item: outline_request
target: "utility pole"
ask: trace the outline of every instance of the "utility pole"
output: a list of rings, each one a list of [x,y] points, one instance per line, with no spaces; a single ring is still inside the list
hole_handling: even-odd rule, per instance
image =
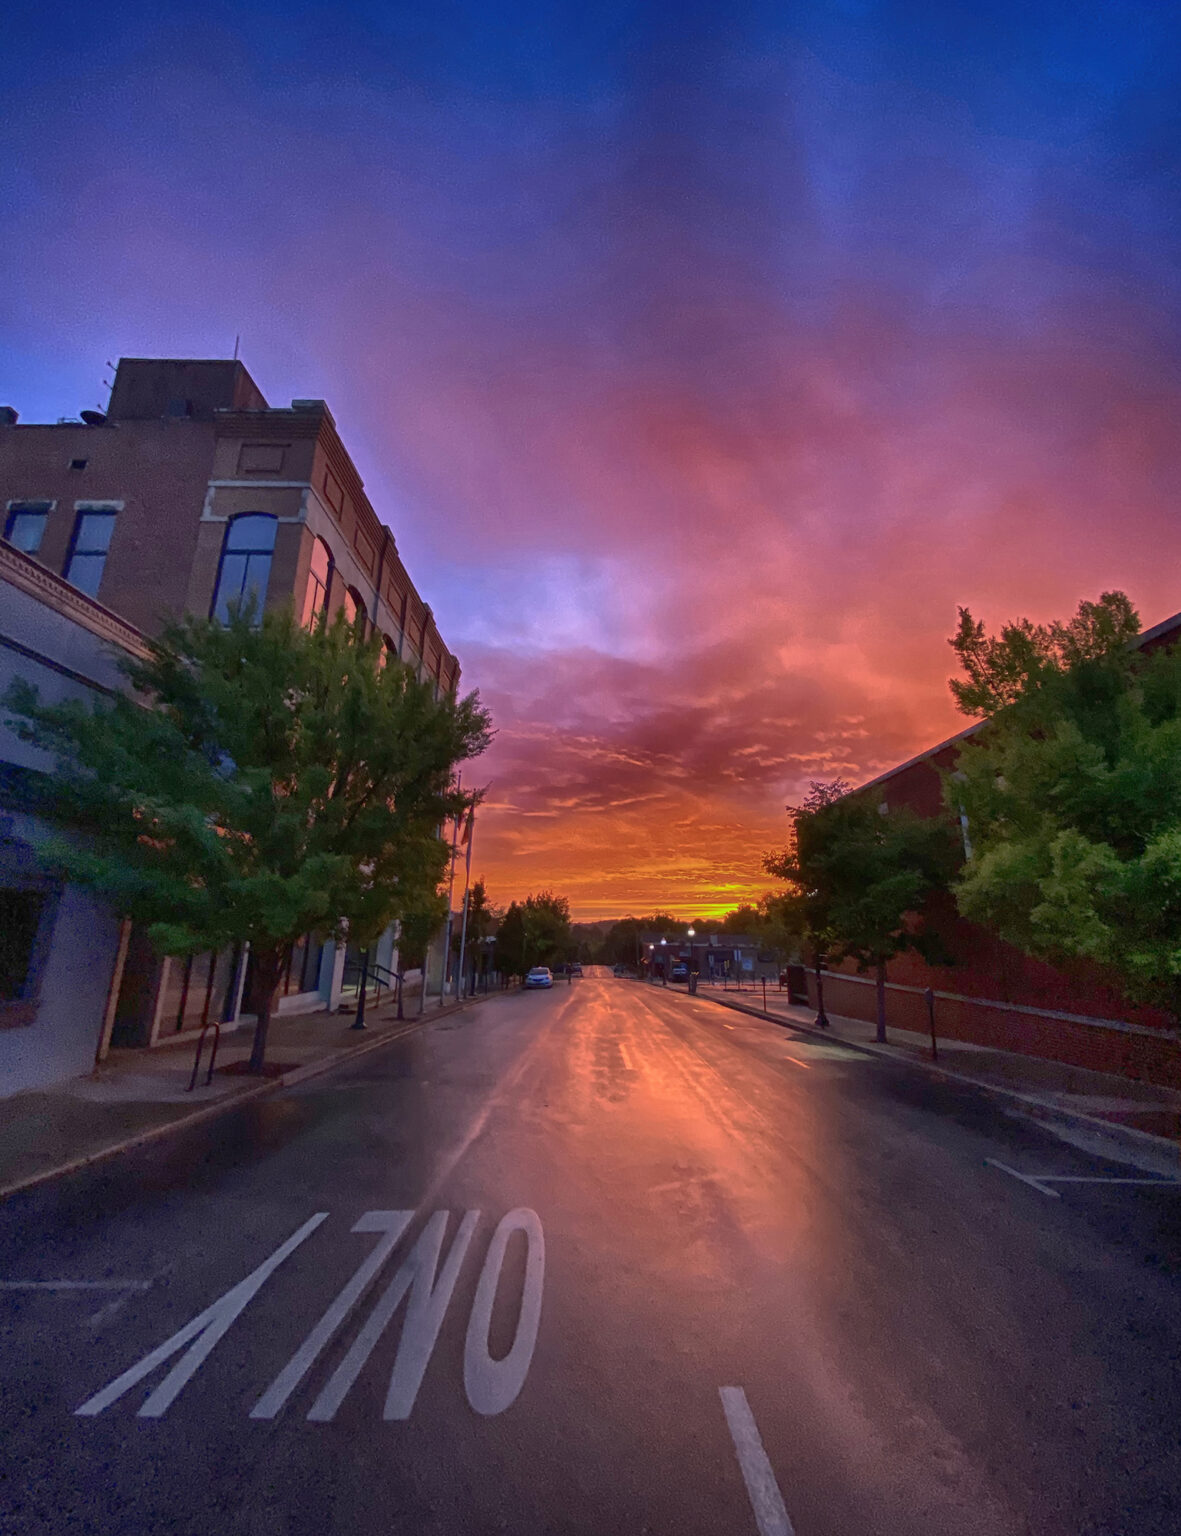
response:
[[[457,854],[459,823],[459,814],[454,820],[449,869],[449,876],[443,959],[440,994],[440,1008],[444,1005],[450,968],[450,946],[452,930],[452,908],[455,865]],[[461,791],[463,777],[459,775],[456,782],[457,793]],[[425,996],[425,975],[424,973],[423,991]]]
[[[463,984],[470,895],[470,876],[472,857],[472,848],[474,840],[474,804],[468,814],[464,839],[466,846],[465,884],[460,946],[455,990],[457,998],[461,995]]]

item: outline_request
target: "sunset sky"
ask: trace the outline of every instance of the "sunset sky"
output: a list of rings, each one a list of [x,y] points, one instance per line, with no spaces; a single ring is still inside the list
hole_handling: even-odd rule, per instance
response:
[[[491,784],[474,861],[498,902],[550,885],[587,918],[662,907],[704,915],[768,888],[760,855],[785,835],[785,808],[813,778],[868,777],[960,728],[946,687],[957,602],[989,621],[1067,614],[1081,597],[1122,586],[1150,624],[1181,608],[1181,8],[1150,0],[989,3],[595,3],[431,3],[17,4],[0,55],[6,133],[0,163],[0,400],[41,421],[105,403],[105,360],[131,355],[241,356],[272,403],[323,395],[445,638],[492,709],[499,735],[475,775]]]

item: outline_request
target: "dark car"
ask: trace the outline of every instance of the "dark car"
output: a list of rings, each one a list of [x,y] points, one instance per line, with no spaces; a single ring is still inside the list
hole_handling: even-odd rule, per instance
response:
[[[688,965],[684,962],[674,962],[671,968],[670,975],[671,980],[676,981],[688,981]]]

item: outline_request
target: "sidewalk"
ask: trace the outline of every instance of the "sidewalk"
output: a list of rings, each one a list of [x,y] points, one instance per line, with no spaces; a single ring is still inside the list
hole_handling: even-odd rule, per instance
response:
[[[406,1019],[398,1022],[393,1001],[368,1011],[365,1032],[351,1031],[352,1014],[320,1012],[272,1018],[268,1041],[266,1078],[262,1080],[244,1073],[253,1034],[253,1025],[242,1025],[222,1037],[211,1084],[204,1085],[212,1032],[208,1036],[196,1087],[187,1092],[196,1048],[193,1040],[150,1050],[114,1050],[93,1074],[64,1082],[46,1090],[28,1090],[0,1101],[0,1198],[187,1125],[211,1118],[239,1104],[316,1075],[446,1015],[489,998],[481,996],[440,1007],[437,998],[428,999],[421,1020],[417,1017],[417,998],[408,1002]]]
[[[1025,1112],[1045,1120],[1059,1117],[1091,1131],[1108,1133],[1133,1150],[1168,1152],[1175,1173],[1181,1134],[1181,1092],[1113,1075],[952,1039],[937,1038],[938,1062],[932,1060],[930,1037],[888,1026],[888,1044],[875,1042],[875,1023],[829,1014],[830,1028],[817,1029],[815,1008],[790,1004],[785,995],[768,983],[764,1015],[762,986],[724,989],[719,984],[700,983],[697,996],[762,1017],[776,1019],[821,1038],[844,1042],[866,1052],[917,1065],[950,1078],[965,1080],[1024,1101]]]

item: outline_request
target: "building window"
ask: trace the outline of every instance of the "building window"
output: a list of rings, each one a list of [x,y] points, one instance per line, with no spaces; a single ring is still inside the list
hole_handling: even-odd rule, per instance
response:
[[[42,918],[48,898],[47,893],[36,890],[0,889],[0,1001],[17,1001],[32,996],[35,987],[34,960]]]
[[[35,555],[40,548],[48,517],[53,504],[49,502],[30,502],[10,502],[5,528],[5,539],[15,547],[30,555]]]
[[[329,593],[334,563],[329,548],[318,536],[314,541],[301,621],[305,628],[310,628],[325,611]]]
[[[367,617],[367,612],[361,594],[354,588],[350,587],[345,590],[343,605],[347,622],[351,625],[363,625]]]
[[[116,512],[110,508],[83,507],[78,510],[71,548],[64,573],[65,579],[77,588],[93,598],[97,596],[100,586],[115,522]]]
[[[226,529],[217,584],[211,611],[212,616],[222,623],[228,622],[231,609],[252,605],[255,619],[260,619],[265,600],[278,521],[273,515],[259,513],[244,513],[231,519]]]

